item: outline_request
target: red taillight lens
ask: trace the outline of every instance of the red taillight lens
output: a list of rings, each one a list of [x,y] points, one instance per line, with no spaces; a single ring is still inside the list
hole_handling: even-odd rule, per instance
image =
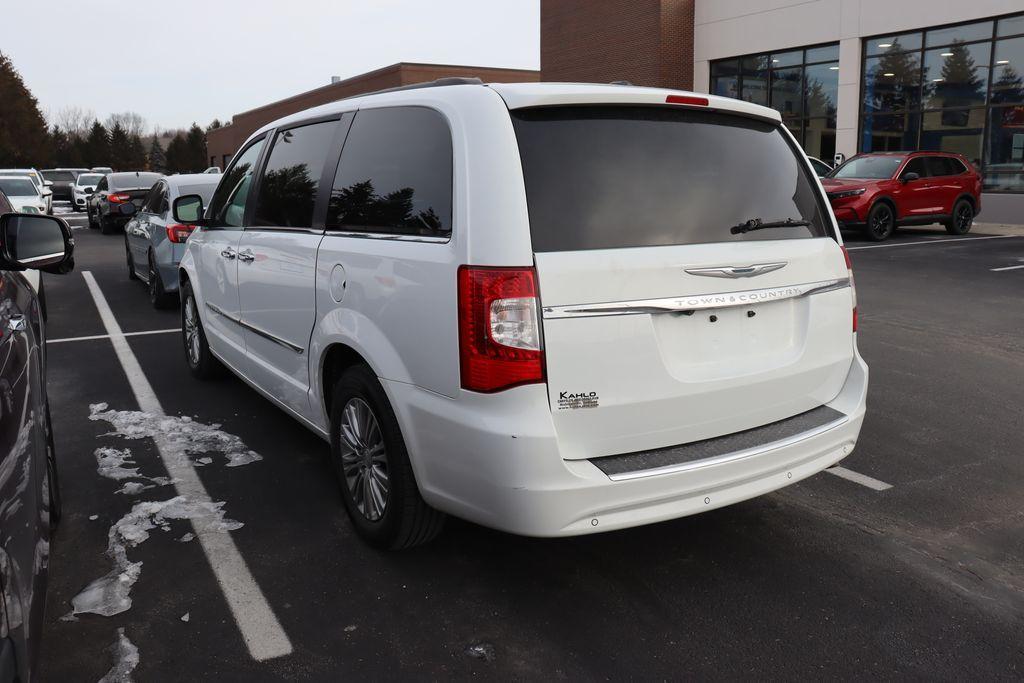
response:
[[[670,95],[666,97],[666,103],[687,105],[694,106],[709,106],[709,101],[706,97],[701,97],[677,95]]]
[[[501,268],[461,266],[458,271],[458,300],[461,382],[463,389],[487,393],[499,391],[519,385],[544,381],[544,367],[535,271],[531,268]]]
[[[128,194],[118,193],[108,195],[108,201],[111,203],[118,204],[128,202],[132,199]]]
[[[851,259],[845,246],[841,246],[847,269],[853,301],[852,320],[852,331],[857,333],[858,327],[858,313],[857,306],[856,291]]]
[[[196,226],[181,224],[169,224],[166,228],[167,238],[174,243],[185,243],[189,236],[194,230]]]

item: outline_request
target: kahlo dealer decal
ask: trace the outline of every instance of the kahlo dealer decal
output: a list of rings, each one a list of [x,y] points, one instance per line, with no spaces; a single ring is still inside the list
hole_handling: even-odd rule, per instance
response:
[[[575,393],[564,391],[559,393],[558,406],[559,410],[587,408],[595,408],[599,406],[599,398],[597,392],[581,392]]]

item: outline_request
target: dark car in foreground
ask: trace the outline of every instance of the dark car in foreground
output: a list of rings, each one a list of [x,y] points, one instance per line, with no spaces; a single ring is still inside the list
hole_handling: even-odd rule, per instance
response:
[[[981,211],[982,177],[964,156],[951,153],[922,151],[918,152],[892,152],[863,154],[852,157],[821,180],[841,228],[862,230],[870,240],[881,241],[890,237],[898,226],[942,223],[950,234],[963,235],[970,230],[975,216]]]
[[[0,682],[34,680],[45,609],[50,537],[61,515],[57,468],[46,388],[45,331],[37,295],[22,274],[27,268],[62,274],[73,268],[73,244],[69,227],[61,219],[43,215],[10,213],[10,205],[0,196],[0,353],[5,360],[0,368]]]
[[[164,176],[158,173],[136,171],[106,174],[98,183],[93,193],[87,198],[86,207],[89,228],[99,228],[103,234],[110,234],[122,229],[131,218],[142,206],[148,193],[155,183]]]

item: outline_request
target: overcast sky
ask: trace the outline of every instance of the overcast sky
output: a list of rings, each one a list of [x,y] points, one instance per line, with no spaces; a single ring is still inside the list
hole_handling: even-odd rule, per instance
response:
[[[121,1],[104,0],[4,1],[0,23],[0,50],[11,58],[45,113],[73,105],[93,110],[101,120],[111,113],[132,110],[146,117],[150,127],[184,127],[195,121],[204,126],[214,118],[229,119],[235,113],[326,84],[335,75],[344,78],[401,61],[539,69],[539,0],[165,0]]]

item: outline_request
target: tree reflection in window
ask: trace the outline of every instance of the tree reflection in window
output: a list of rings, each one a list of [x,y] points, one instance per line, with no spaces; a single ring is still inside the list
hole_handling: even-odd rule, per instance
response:
[[[345,229],[357,231],[382,229],[388,232],[412,235],[436,235],[444,231],[443,222],[433,206],[417,211],[414,207],[414,188],[406,187],[390,192],[382,196],[375,191],[372,181],[368,179],[343,188],[334,190],[331,197],[329,210],[330,224]]]

